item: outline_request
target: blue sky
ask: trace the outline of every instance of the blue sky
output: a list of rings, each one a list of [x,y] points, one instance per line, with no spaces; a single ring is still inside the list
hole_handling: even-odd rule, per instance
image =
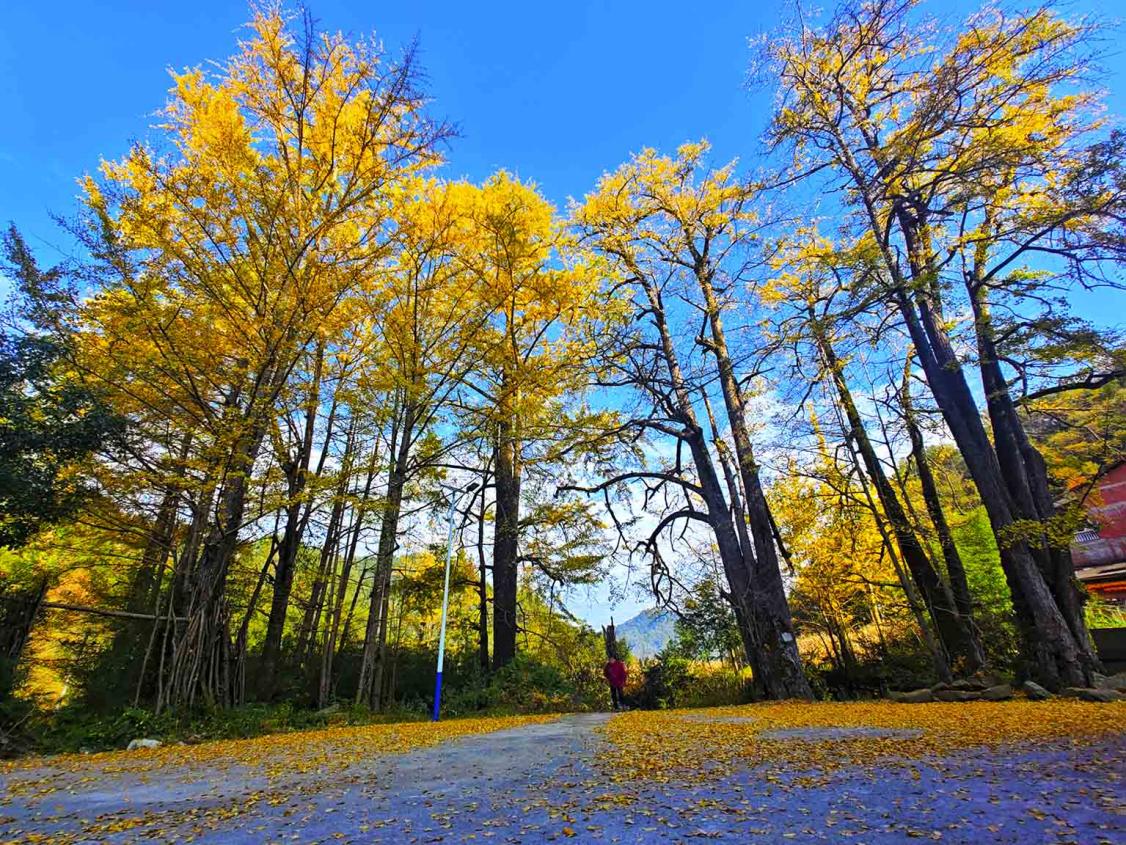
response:
[[[598,176],[646,145],[670,151],[684,141],[705,137],[713,143],[716,162],[737,156],[753,167],[773,92],[748,92],[743,83],[749,54],[746,40],[776,26],[783,0],[684,3],[673,0],[573,0],[566,2],[417,0],[411,3],[316,0],[309,5],[323,28],[359,36],[375,31],[392,50],[418,36],[435,112],[460,125],[461,137],[453,142],[445,175],[481,180],[501,166],[535,182],[559,205],[590,190]],[[100,159],[121,157],[133,140],[145,137],[170,84],[166,69],[198,65],[230,56],[249,10],[240,0],[177,2],[122,0],[33,2],[17,0],[5,9],[0,35],[0,96],[5,126],[0,135],[0,225],[14,220],[47,264],[70,249],[70,239],[55,226],[50,214],[74,214],[77,176],[96,168]],[[1110,111],[1126,116],[1126,59],[1112,54],[1107,63]],[[1126,17],[1126,0],[1074,0],[1067,11]],[[610,615],[603,596],[590,596],[575,608],[596,622]],[[930,0],[929,10],[958,16],[979,4],[962,0]],[[1116,301],[1100,296],[1080,304],[1087,315],[1120,309]],[[619,622],[642,604],[631,602],[614,612]]]
[[[418,36],[436,112],[459,124],[462,135],[450,149],[448,174],[480,180],[501,166],[539,183],[550,198],[561,205],[570,194],[580,198],[600,174],[645,145],[667,148],[706,134],[724,158],[745,152],[761,127],[769,96],[752,97],[741,87],[747,58],[746,37],[773,25],[772,4],[726,3],[706,11],[670,2],[436,2],[395,3],[315,0],[310,7],[324,28],[360,35],[374,31],[393,49]],[[240,2],[29,2],[7,10],[0,34],[0,89],[8,129],[0,135],[0,221],[15,220],[37,247],[65,243],[48,214],[74,211],[75,177],[96,167],[100,157],[120,157],[131,140],[144,136],[170,85],[166,71],[230,56],[248,8]]]

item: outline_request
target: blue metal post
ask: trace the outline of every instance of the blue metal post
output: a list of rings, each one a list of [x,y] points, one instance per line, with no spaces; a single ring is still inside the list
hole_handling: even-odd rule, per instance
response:
[[[455,508],[462,491],[451,492],[451,501],[448,516],[448,533],[443,596],[440,627],[440,633],[432,719],[435,723],[440,717],[443,666],[444,659],[451,565],[454,525]]]

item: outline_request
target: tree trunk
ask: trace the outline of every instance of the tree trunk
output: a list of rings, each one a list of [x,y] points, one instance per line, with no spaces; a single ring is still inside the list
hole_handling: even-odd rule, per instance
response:
[[[663,307],[660,292],[652,282],[643,279],[643,287],[649,302],[651,316],[659,332],[661,352],[673,387],[667,409],[685,429],[681,437],[688,446],[696,468],[701,497],[706,505],[706,520],[712,527],[730,592],[729,596],[757,690],[770,698],[812,698],[812,692],[803,673],[779,572],[775,566],[776,583],[771,581],[769,574],[756,571],[754,552],[743,545],[703,432],[698,423]],[[765,500],[758,507],[765,508]]]
[[[393,419],[390,452],[387,496],[382,515],[374,578],[370,600],[356,701],[378,709],[381,703],[382,672],[386,657],[387,620],[386,615],[389,604],[394,553],[397,546],[397,531],[413,438],[416,408],[408,402],[399,404]]]
[[[842,364],[810,308],[809,319],[816,342],[832,379],[849,427],[849,437],[855,443],[864,468],[875,489],[880,506],[887,519],[903,560],[924,602],[952,669],[967,673],[976,672],[984,663],[984,654],[971,623],[959,613],[952,596],[930,560],[873,447],[844,376]]]
[[[494,536],[493,577],[493,669],[499,669],[511,662],[515,655],[518,626],[517,622],[518,562],[520,492],[520,447],[516,430],[516,423],[511,414],[504,410],[502,404],[501,418],[497,427],[495,455],[496,514]]]
[[[332,688],[333,664],[337,647],[337,640],[350,577],[358,546],[371,489],[378,465],[378,445],[374,445],[360,502],[355,508],[349,541],[335,595],[335,601],[331,607],[322,654],[320,677],[318,688],[318,707],[326,707]]]
[[[478,516],[478,525],[477,548],[479,568],[478,593],[478,660],[482,672],[488,672],[490,666],[488,610],[488,580],[484,540],[485,534],[485,521],[488,501],[486,496],[487,484],[485,478],[479,491],[480,505]]]
[[[297,666],[303,666],[314,649],[319,620],[324,605],[326,587],[332,576],[332,570],[337,559],[345,507],[345,483],[342,475],[342,481],[337,490],[326,533],[320,552],[317,571],[312,586],[309,600],[306,606],[298,631],[294,652]]]
[[[47,578],[43,577],[37,586],[21,594],[9,595],[0,594],[3,604],[0,608],[0,703],[13,693],[16,676],[16,670],[25,648],[32,628],[43,604],[48,588]]]
[[[1001,369],[984,286],[969,286],[979,353],[979,363],[998,460],[1016,511],[1023,523],[1035,530],[1025,531],[1029,547],[1077,644],[1085,672],[1090,673],[1101,669],[1086,626],[1083,608],[1085,597],[1076,580],[1069,545],[1051,540],[1052,520],[1058,521],[1057,509],[1050,489],[1046,466],[1042,456],[1029,440]],[[1072,531],[1063,531],[1070,538]]]
[[[744,556],[751,575],[752,622],[760,650],[759,661],[762,674],[760,681],[769,698],[812,698],[812,692],[804,673],[794,634],[793,623],[784,588],[774,536],[773,522],[764,492],[747,425],[745,402],[735,374],[722,323],[720,308],[711,280],[712,269],[703,258],[694,269],[703,296],[712,335],[710,349],[716,359],[723,396],[745,499],[746,513],[753,548],[744,548]]]
[[[901,395],[901,406],[907,431],[912,445],[912,454],[928,514],[937,535],[944,559],[955,604],[960,614],[972,624],[973,614],[973,603],[964,566],[945,515],[938,488],[926,454],[925,442],[916,420],[909,388],[910,357],[909,357]]]
[[[985,431],[962,368],[934,306],[925,294],[920,291],[913,302],[901,288],[897,293],[897,304],[907,325],[932,392],[961,453],[985,507],[998,543],[1001,561],[1013,600],[1014,610],[1022,636],[1024,651],[1032,675],[1050,690],[1066,686],[1088,686],[1092,681],[1091,672],[1073,633],[1061,611],[1018,525],[1014,507],[996,454]]]
[[[306,523],[302,516],[304,503],[302,499],[306,488],[320,395],[320,385],[323,367],[324,349],[323,344],[317,348],[314,364],[313,379],[307,402],[304,430],[296,455],[283,466],[287,482],[286,522],[278,556],[260,669],[260,696],[267,701],[272,695],[276,684],[281,647],[299,550]],[[331,425],[326,433],[325,453],[332,435]]]

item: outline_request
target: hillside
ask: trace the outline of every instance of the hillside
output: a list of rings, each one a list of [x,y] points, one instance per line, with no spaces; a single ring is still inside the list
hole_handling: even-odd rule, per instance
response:
[[[661,651],[674,636],[675,616],[670,612],[656,608],[652,608],[642,612],[627,621],[616,626],[617,637],[626,641],[632,654],[638,658],[651,658]]]

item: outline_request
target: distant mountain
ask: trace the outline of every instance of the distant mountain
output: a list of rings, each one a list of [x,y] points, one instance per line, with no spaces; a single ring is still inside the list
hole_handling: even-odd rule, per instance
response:
[[[653,657],[662,650],[675,635],[675,616],[671,612],[655,608],[650,608],[623,623],[616,625],[616,633],[619,638],[625,640],[633,656],[642,659]]]

